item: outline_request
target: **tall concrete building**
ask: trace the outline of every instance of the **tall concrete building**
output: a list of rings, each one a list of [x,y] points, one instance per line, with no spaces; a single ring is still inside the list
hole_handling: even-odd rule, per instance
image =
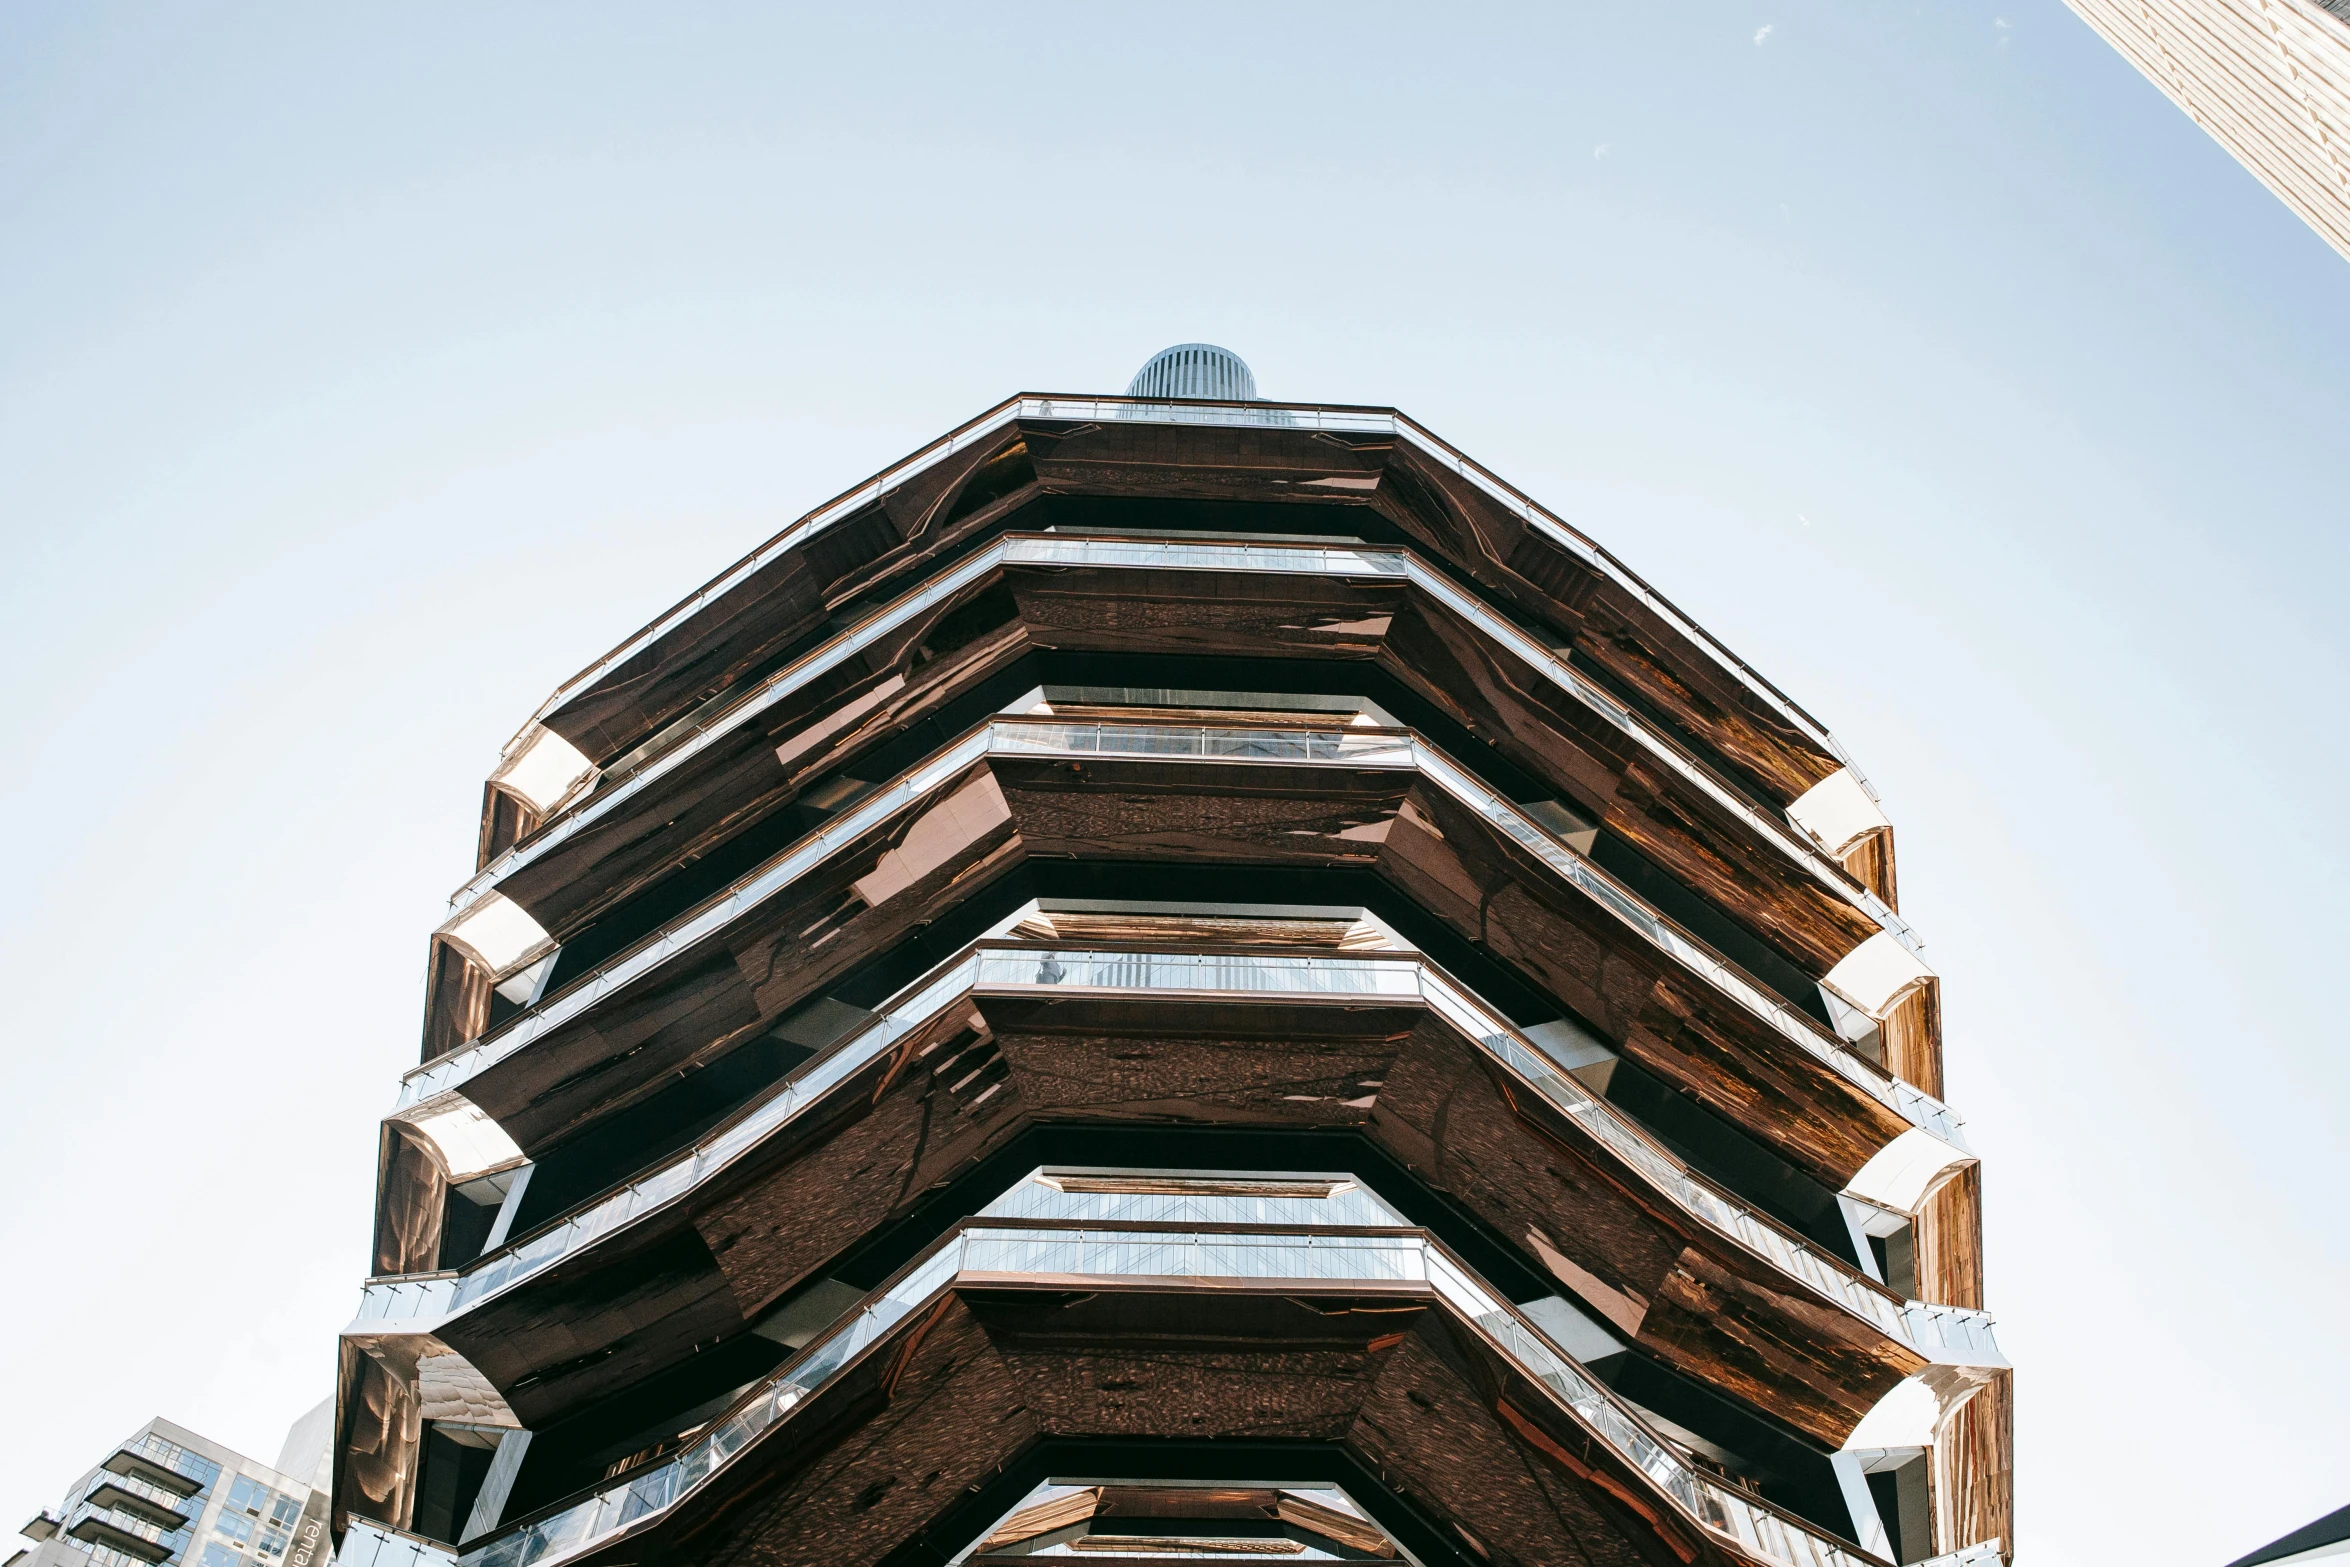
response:
[[[2350,0],[2067,0],[2082,17],[2346,258],[2350,258]]]
[[[5,1567],[324,1567],[331,1558],[328,1539],[328,1453],[333,1407],[325,1404],[293,1428],[274,1468],[158,1417],[131,1435],[74,1483],[57,1509],[36,1515],[21,1532],[33,1544],[9,1557]]]
[[[1977,1163],[1942,1089],[1939,983],[1898,906],[1892,831],[1870,788],[1823,726],[1588,538],[1393,409],[1264,403],[1235,355],[1193,343],[1154,358],[1123,397],[1019,396],[801,519],[564,684],[508,743],[486,789],[474,867],[432,943],[422,1056],[382,1128],[374,1270],[341,1353],[335,1499],[345,1567],[1197,1559],[1475,1563],[1996,1563],[2011,1533],[2008,1374],[1984,1306]]]

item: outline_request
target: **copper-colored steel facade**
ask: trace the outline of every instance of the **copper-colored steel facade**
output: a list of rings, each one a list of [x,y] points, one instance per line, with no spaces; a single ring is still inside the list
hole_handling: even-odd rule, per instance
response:
[[[1826,730],[1599,548],[1392,410],[1017,398],[800,523],[568,683],[514,739],[485,794],[476,868],[432,948],[423,1054],[383,1131],[373,1279],[343,1343],[335,1518],[346,1556],[517,1567],[564,1562],[1003,1561],[1050,1554],[1504,1562],[1988,1560],[2012,1547],[2009,1376],[1983,1313],[1978,1170],[1942,1092],[1938,984],[1898,912],[1891,830]],[[1247,1208],[1334,1189],[1364,1210]]]

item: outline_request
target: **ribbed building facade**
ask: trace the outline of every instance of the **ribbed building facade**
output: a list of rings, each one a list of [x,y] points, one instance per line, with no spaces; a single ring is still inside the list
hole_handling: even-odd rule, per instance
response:
[[[2336,249],[2350,260],[2350,0],[2067,0],[2075,11]]]
[[[346,1567],[1223,1560],[1606,1564],[1996,1562],[2011,1541],[2008,1372],[1983,1306],[1977,1163],[1942,1088],[1938,981],[1898,908],[1891,827],[1828,731],[1593,542],[1392,409],[1254,403],[1248,368],[1223,350],[1186,344],[1146,366],[1128,397],[1017,397],[799,521],[567,682],[510,741],[486,790],[475,868],[433,941],[422,1055],[383,1126],[374,1272],[342,1344],[335,1508]]]

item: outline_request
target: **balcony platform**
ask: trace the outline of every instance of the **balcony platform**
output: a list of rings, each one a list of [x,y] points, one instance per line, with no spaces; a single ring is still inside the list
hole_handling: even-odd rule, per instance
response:
[[[146,1562],[159,1564],[167,1561],[174,1555],[171,1548],[92,1515],[79,1520],[65,1532],[72,1538],[94,1546],[102,1546]]]
[[[92,1490],[85,1499],[94,1506],[113,1508],[167,1530],[175,1531],[189,1527],[195,1520],[192,1516],[169,1507],[123,1485],[108,1480]]]
[[[135,1478],[182,1497],[191,1496],[203,1488],[200,1481],[133,1449],[126,1448],[118,1450],[100,1466],[110,1473]]]

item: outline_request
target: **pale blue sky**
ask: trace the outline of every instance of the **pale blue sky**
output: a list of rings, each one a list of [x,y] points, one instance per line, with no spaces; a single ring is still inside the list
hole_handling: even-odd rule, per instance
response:
[[[426,935],[469,862],[481,776],[552,684],[786,521],[1013,390],[1114,390],[1157,347],[1204,338],[1246,355],[1268,395],[1399,404],[1599,537],[1838,730],[1898,822],[1904,903],[1945,977],[1951,1092],[1987,1165],[1991,1296],[2020,1376],[2020,1540],[2026,1565],[2219,1563],[2350,1498],[2342,1159],[2343,711],[2350,269],[2065,9],[1758,2],[1506,9],[669,7],[134,8],[22,2],[0,8],[0,634],[7,1179],[0,1194],[0,1528],[50,1502],[103,1445],[158,1412],[269,1458],[286,1423],[322,1394],[365,1262],[376,1125],[415,1050]]]

